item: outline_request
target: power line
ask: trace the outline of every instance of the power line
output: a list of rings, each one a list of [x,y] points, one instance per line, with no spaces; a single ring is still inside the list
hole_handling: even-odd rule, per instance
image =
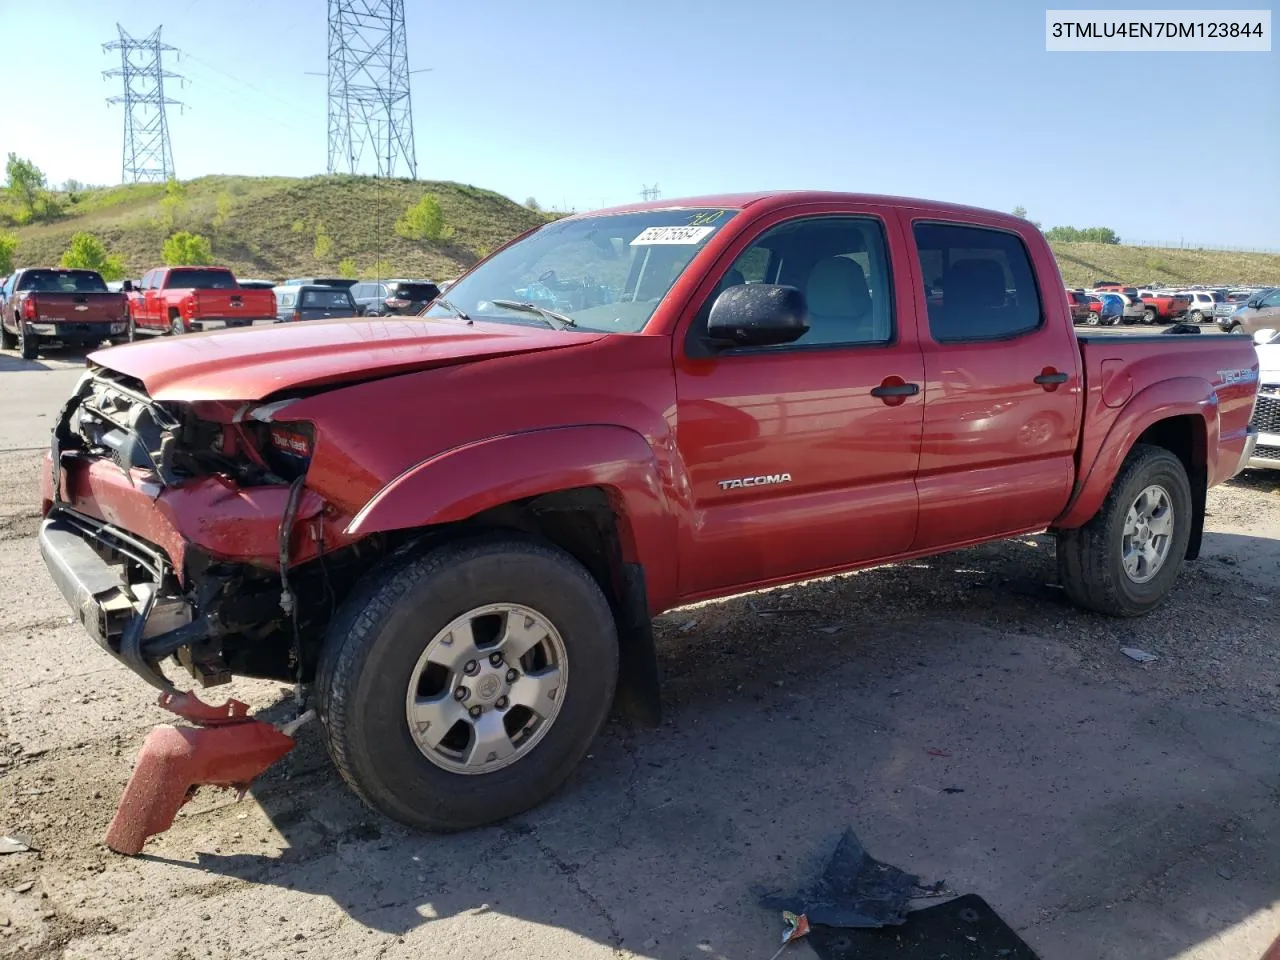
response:
[[[403,0],[328,0],[328,172],[361,173],[367,148],[372,154],[376,176],[395,177],[398,164],[407,170],[410,178],[418,178],[414,139]]]
[[[176,48],[161,42],[159,26],[143,40],[135,40],[117,23],[119,39],[102,45],[105,52],[120,50],[121,68],[102,72],[106,78],[123,78],[123,95],[106,99],[109,105],[122,103],[125,107],[122,182],[164,182],[174,177],[174,166],[166,110],[169,105],[183,106],[182,102],[166,97],[164,90],[165,79],[185,79],[163,69],[162,56],[164,52],[176,52]]]
[[[643,185],[641,192],[642,199],[646,201],[659,199],[662,195],[656,183],[652,187]]]

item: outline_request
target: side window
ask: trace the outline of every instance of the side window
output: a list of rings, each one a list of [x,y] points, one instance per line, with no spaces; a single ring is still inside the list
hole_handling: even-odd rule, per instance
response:
[[[295,301],[295,295],[291,293],[281,294],[280,303],[280,308],[289,307],[293,305]]]
[[[1280,307],[1280,291],[1275,291],[1264,297],[1260,302],[1260,306],[1265,308]]]
[[[1018,235],[990,228],[934,222],[915,222],[913,229],[926,287],[929,326],[932,337],[938,344],[1008,339],[1034,331],[1042,325],[1042,307],[1029,255]]]
[[[894,317],[889,264],[883,224],[876,218],[831,216],[792,220],[767,230],[739,255],[701,308],[691,328],[691,337],[703,336],[714,300],[727,288],[742,283],[767,283],[794,286],[804,294],[809,314],[809,330],[792,344],[758,349],[783,351],[794,347],[885,344],[893,339]]]

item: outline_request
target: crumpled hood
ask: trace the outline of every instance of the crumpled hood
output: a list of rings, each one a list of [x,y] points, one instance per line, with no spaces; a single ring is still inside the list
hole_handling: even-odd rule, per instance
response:
[[[258,401],[281,391],[356,381],[507,355],[555,349],[593,342],[603,337],[511,324],[427,320],[417,317],[292,322],[263,327],[161,337],[97,351],[88,356],[92,362],[141,380],[153,399],[169,401],[220,400]]]

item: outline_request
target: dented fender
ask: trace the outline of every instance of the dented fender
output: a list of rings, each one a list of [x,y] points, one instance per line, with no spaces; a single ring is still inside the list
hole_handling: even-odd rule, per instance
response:
[[[1197,417],[1203,425],[1200,448],[1206,458],[1216,458],[1220,433],[1219,409],[1214,388],[1208,381],[1193,377],[1181,377],[1158,382],[1131,397],[1100,443],[1090,465],[1081,464],[1078,481],[1068,506],[1051,526],[1069,529],[1084,525],[1101,507],[1130,451],[1143,433],[1156,423],[1169,418],[1189,415]],[[1213,476],[1215,463],[1206,463],[1208,476]]]
[[[646,438],[629,428],[611,425],[589,425],[536,430],[491,438],[448,450],[409,468],[379,490],[355,516],[343,534],[353,538],[377,532],[407,529],[460,521],[501,504],[562,490],[594,486],[607,490],[616,511],[624,561],[644,566],[651,602],[676,595],[676,515],[669,505],[659,463]]]

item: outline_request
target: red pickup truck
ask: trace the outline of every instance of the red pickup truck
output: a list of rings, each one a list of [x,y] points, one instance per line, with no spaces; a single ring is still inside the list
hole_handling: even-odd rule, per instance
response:
[[[616,701],[651,722],[659,715],[651,616],[682,604],[1038,531],[1056,533],[1060,581],[1071,601],[1106,616],[1139,616],[1163,601],[1200,548],[1206,489],[1235,475],[1250,456],[1259,363],[1249,338],[1166,335],[1076,336],[1053,252],[1028,220],[980,209],[900,198],[811,192],[666,200],[560,219],[521,236],[473,267],[417,317],[296,324],[129,345],[96,354],[56,425],[43,482],[40,545],[53,577],[93,638],[176,702],[191,704],[159,670],[171,657],[203,684],[245,675],[296,682],[313,703],[332,757],[352,789],[384,814],[427,830],[491,823],[538,804],[569,777]],[[246,779],[247,758],[223,782]]]
[[[32,360],[37,357],[43,343],[59,343],[65,346],[96,346],[105,341],[123,342],[127,324],[127,312],[124,295],[110,291],[99,272],[89,270],[58,268],[25,268],[15,271],[0,284],[0,345],[5,349],[17,349],[24,359]]]
[[[1187,314],[1191,304],[1191,298],[1178,294],[1164,294],[1151,291],[1139,291],[1138,296],[1144,306],[1144,322],[1149,324],[1160,323],[1176,323],[1181,321]]]
[[[255,320],[276,320],[276,300],[272,289],[241,288],[231,270],[223,267],[174,267],[153,269],[145,274],[136,289],[130,280],[124,284],[129,306],[129,340],[135,339],[139,333],[176,335],[192,331],[230,327],[251,326]]]

